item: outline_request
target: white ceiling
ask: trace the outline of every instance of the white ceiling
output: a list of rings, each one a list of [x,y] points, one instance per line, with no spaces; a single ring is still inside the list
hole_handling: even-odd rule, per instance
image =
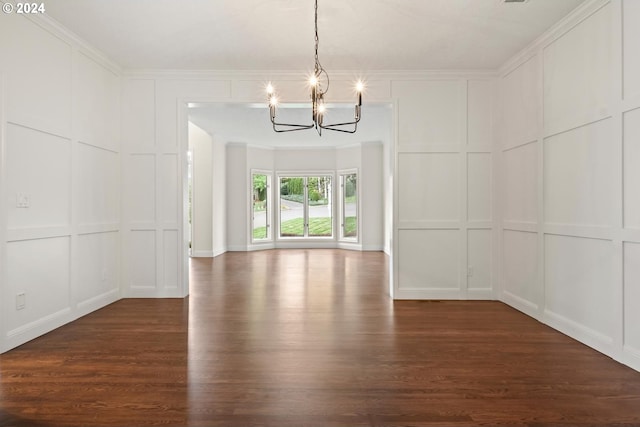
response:
[[[312,69],[314,56],[313,0],[46,0],[47,14],[100,50],[125,69],[297,71]],[[326,71],[352,71],[365,76],[367,71],[393,70],[494,70],[585,0],[529,0],[525,3],[505,4],[503,0],[319,0],[319,56]],[[388,140],[391,129],[391,111],[388,106],[365,104],[362,121],[356,135],[325,132],[321,138],[312,130],[277,135],[271,129],[266,106],[220,104],[200,105],[190,110],[190,120],[224,140],[274,146],[332,146],[371,141]],[[311,115],[309,109],[280,108],[279,120],[305,124]],[[327,119],[334,122],[331,115],[350,118],[351,111],[333,109]]]
[[[47,14],[105,53],[126,69],[296,70],[312,69],[314,36],[313,27],[313,0],[46,0]],[[506,4],[501,0],[319,0],[320,59],[327,71],[410,70],[495,69],[580,4],[584,0],[529,0],[525,3]]]

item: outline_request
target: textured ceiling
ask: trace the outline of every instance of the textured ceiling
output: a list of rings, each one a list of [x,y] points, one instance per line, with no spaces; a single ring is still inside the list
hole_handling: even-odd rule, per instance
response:
[[[300,70],[313,68],[313,0],[46,0],[47,14],[105,53],[126,69]],[[327,70],[410,70],[495,69],[580,4],[584,0],[533,0],[520,4],[506,4],[501,0],[319,0],[320,59]]]

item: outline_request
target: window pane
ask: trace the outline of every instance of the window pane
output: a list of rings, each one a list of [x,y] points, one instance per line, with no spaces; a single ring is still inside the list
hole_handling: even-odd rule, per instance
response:
[[[253,240],[268,239],[269,237],[268,220],[268,179],[267,175],[261,174],[254,174],[252,179],[253,183]]]
[[[280,177],[280,237],[304,237],[304,178],[300,177]]]
[[[350,238],[357,238],[358,233],[357,226],[358,223],[357,218],[357,175],[355,174],[344,175],[344,188],[343,195],[344,219],[343,236]]]
[[[331,192],[331,176],[320,176],[318,177],[308,177],[308,184],[309,237],[331,237],[333,228],[332,221]]]

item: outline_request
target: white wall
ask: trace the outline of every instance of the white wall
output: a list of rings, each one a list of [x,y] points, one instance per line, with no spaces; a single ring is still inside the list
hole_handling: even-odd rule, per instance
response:
[[[228,143],[226,151],[227,167],[226,184],[227,182],[227,248],[231,251],[247,251],[249,240],[249,217],[250,211],[249,207],[250,193],[249,171],[248,160],[248,148],[247,144],[241,143]]]
[[[492,78],[444,76],[439,79],[424,79],[413,81],[392,81],[393,95],[398,101],[395,177],[396,184],[394,261],[395,297],[412,299],[439,298],[468,298],[493,299],[493,270],[494,266],[493,223],[493,119],[495,86]]]
[[[503,260],[500,279],[501,299],[526,313],[636,369],[640,369],[640,315],[636,308],[640,289],[640,278],[637,267],[640,263],[640,206],[638,166],[640,162],[640,61],[638,57],[639,41],[640,3],[634,0],[590,1],[505,65],[501,72],[500,162],[502,213],[500,246]]]
[[[213,257],[213,156],[213,141],[210,135],[193,123],[189,122],[188,126],[189,132],[189,144],[192,155],[192,173],[191,236],[191,256],[196,257]]]
[[[120,280],[120,70],[82,42],[44,17],[28,17],[13,14],[3,16],[0,28],[0,75],[4,76],[5,90],[2,102],[6,108],[2,120],[3,136],[1,141],[2,169],[0,209],[2,213],[0,286],[2,319],[0,351],[5,351],[118,299]],[[17,310],[16,295],[25,293],[25,308]],[[17,194],[23,194],[28,200],[28,207],[17,207]]]
[[[292,149],[284,148],[276,150],[276,154],[274,160],[274,169],[277,171],[295,171],[318,170],[336,170],[336,150],[332,147],[326,148],[310,148]]]
[[[227,251],[227,214],[226,210],[227,204],[227,186],[226,175],[227,171],[226,146],[224,142],[214,136],[212,150],[213,170],[212,177],[213,181],[212,190],[212,200],[213,204],[212,211],[212,217],[213,221],[212,230],[213,235],[212,240],[213,256],[217,256]]]
[[[384,249],[384,219],[385,210],[383,204],[385,200],[383,182],[383,144],[379,142],[371,142],[361,144],[361,166],[359,172],[360,210],[359,215],[361,226],[359,237],[362,250],[374,250],[379,251]]]

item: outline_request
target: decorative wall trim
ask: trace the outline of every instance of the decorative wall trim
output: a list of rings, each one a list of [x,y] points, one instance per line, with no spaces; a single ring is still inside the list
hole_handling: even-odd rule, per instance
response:
[[[612,0],[588,0],[564,18],[549,29],[539,37],[500,67],[497,72],[500,76],[504,76],[508,74],[516,68],[536,55],[537,51],[545,47],[562,36],[584,20],[596,12]]]
[[[272,70],[227,70],[223,71],[215,70],[161,70],[127,69],[122,71],[123,77],[141,79],[185,79],[192,80],[196,79],[209,80],[242,80],[246,79],[255,80],[263,80],[266,75],[271,76],[272,79],[297,80],[308,74],[307,70],[282,71]],[[493,79],[499,74],[494,70],[381,70],[377,71],[373,70],[366,73],[367,80],[426,80],[459,78],[466,79]],[[348,79],[353,80],[353,71],[339,71],[332,71],[332,80]]]
[[[45,14],[35,14],[31,15],[23,15],[53,35],[70,44],[85,55],[113,73],[117,75],[122,75],[122,67],[112,60],[105,54],[91,45],[82,38],[56,21],[52,18]]]
[[[7,242],[30,240],[45,239],[71,236],[72,232],[71,226],[63,226],[39,227],[31,227],[8,229],[7,234]]]

